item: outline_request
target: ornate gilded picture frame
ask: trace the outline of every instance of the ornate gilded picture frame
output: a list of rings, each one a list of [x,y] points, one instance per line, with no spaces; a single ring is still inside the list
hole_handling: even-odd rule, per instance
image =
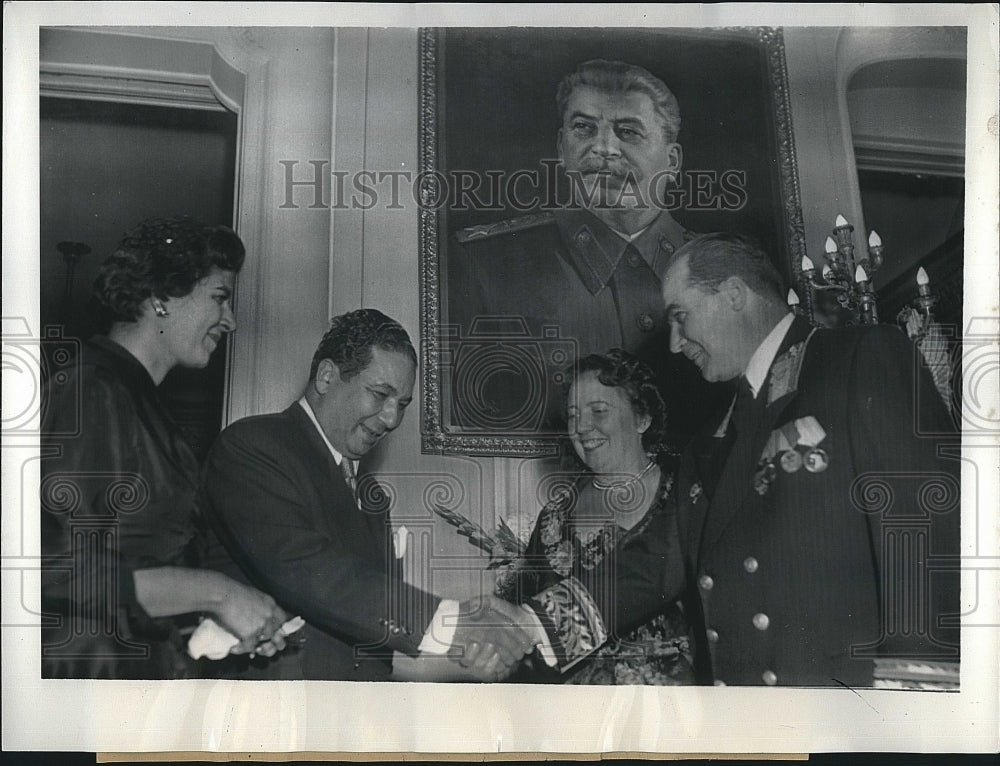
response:
[[[582,62],[593,59],[618,60],[641,66],[666,83],[680,104],[683,163],[670,213],[688,232],[741,231],[757,237],[785,276],[790,278],[805,249],[782,32],[775,28],[660,29],[422,28],[419,49],[420,272],[422,369],[422,448],[425,453],[520,457],[554,455],[560,447],[560,425],[550,412],[577,354],[607,350],[582,348],[560,326],[537,327],[498,304],[465,325],[457,324],[467,296],[457,276],[468,242],[545,226],[552,205],[559,205],[565,190],[556,149],[561,120],[555,105],[559,82]],[[516,403],[502,412],[492,404],[498,390]],[[500,288],[519,291],[517,283]]]

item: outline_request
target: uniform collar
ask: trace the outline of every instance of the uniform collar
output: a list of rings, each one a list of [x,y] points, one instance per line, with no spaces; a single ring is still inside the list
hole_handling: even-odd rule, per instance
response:
[[[554,210],[555,219],[572,262],[588,290],[593,294],[600,292],[608,283],[630,244],[637,250],[643,259],[661,279],[670,255],[691,236],[678,222],[665,210],[630,243],[586,209]]]
[[[788,313],[776,324],[755,351],[748,364],[745,376],[755,399],[758,395],[778,351],[794,319],[794,314]]]

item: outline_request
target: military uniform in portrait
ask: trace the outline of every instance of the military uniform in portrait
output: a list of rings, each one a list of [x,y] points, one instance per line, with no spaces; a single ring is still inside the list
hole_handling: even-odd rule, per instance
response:
[[[449,252],[446,293],[449,323],[454,331],[449,342],[452,421],[467,427],[525,435],[560,432],[563,427],[561,385],[566,368],[575,358],[616,347],[631,351],[652,367],[669,410],[668,440],[674,448],[682,446],[709,410],[725,397],[727,389],[706,384],[689,360],[664,353],[669,338],[660,294],[662,274],[669,256],[693,235],[665,211],[629,242],[586,210],[560,210],[459,230]],[[535,370],[535,379],[522,373]]]

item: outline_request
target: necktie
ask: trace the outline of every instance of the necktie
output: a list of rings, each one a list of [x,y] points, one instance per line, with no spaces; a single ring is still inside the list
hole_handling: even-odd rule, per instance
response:
[[[736,430],[737,436],[750,437],[756,425],[758,413],[760,409],[758,400],[754,398],[750,385],[747,379],[744,375],[740,380],[738,385],[736,399],[733,411],[732,422]]]
[[[740,381],[730,424],[735,430],[735,438],[731,444],[727,464],[738,471],[755,470],[758,455],[753,454],[753,442],[763,411],[763,393],[755,400],[745,376]]]
[[[353,496],[357,499],[357,482],[352,461],[344,455],[341,460],[340,466],[345,478],[347,484],[351,490]]]

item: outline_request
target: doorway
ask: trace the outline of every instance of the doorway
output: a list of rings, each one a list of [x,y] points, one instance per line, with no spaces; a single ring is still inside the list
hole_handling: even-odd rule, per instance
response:
[[[61,327],[64,337],[87,339],[98,329],[87,310],[92,283],[103,260],[112,252],[124,233],[146,218],[186,215],[209,224],[232,225],[236,168],[238,116],[230,111],[43,96],[40,100],[40,314],[42,327]],[[227,350],[223,343],[206,368],[198,370],[174,369],[160,387],[162,397],[199,458],[203,458],[220,429],[223,420]]]

